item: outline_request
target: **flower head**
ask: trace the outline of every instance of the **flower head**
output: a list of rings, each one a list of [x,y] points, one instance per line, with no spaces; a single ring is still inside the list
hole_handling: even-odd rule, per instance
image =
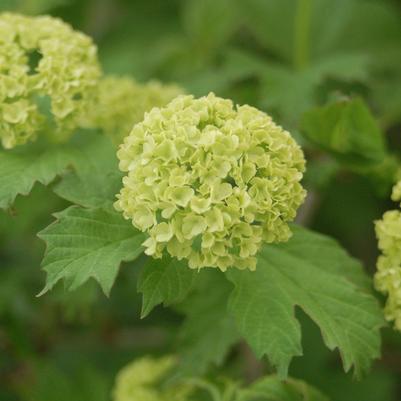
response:
[[[155,108],[145,115],[144,120],[135,126],[118,151],[121,170],[128,173],[123,180],[124,185],[115,205],[134,226],[150,235],[144,243],[147,254],[160,258],[164,251],[179,259],[188,258],[190,268],[217,267],[223,270],[231,266],[254,269],[256,265],[255,255],[263,242],[287,241],[291,234],[287,222],[294,219],[297,209],[304,199],[305,192],[300,183],[305,163],[302,151],[289,134],[274,123],[268,115],[248,105],[234,107],[232,101],[217,97],[212,93],[196,100],[191,96],[179,96],[163,108]]]
[[[139,123],[143,119],[145,112],[149,111],[154,107],[159,107],[165,105],[177,96],[183,93],[182,89],[175,85],[163,85],[158,82],[152,81],[145,84],[140,84],[130,78],[122,77],[107,76],[100,80],[98,87],[97,94],[94,98],[92,110],[89,119],[89,124],[93,126],[102,128],[106,133],[112,137],[117,144],[120,144],[125,136],[130,132],[134,124]]]
[[[387,295],[387,300],[385,308],[385,316],[388,321],[394,321],[396,328],[401,331],[401,211],[397,210],[392,210],[384,213],[382,220],[377,221],[375,226],[379,249],[382,251],[382,255],[378,257],[377,268],[374,279],[376,289]],[[400,182],[394,187],[393,194],[393,200],[399,200],[398,192],[400,188]]]
[[[401,200],[401,180],[394,185],[391,196],[391,199],[396,202]]]
[[[187,401],[187,395],[193,390],[190,386],[182,384],[178,384],[171,386],[160,386],[160,383],[176,364],[175,358],[169,356],[156,359],[149,357],[144,357],[134,361],[125,367],[118,373],[113,393],[113,397],[114,401],[131,401],[135,400],[146,401]]]
[[[84,34],[74,31],[71,27],[60,20],[48,16],[30,17],[4,12],[0,17],[0,138],[4,147],[10,148],[34,138],[45,122],[53,121],[59,136],[67,134],[77,127],[85,114],[87,105],[101,72],[97,60],[97,50],[91,39]],[[42,110],[50,102],[50,117]]]

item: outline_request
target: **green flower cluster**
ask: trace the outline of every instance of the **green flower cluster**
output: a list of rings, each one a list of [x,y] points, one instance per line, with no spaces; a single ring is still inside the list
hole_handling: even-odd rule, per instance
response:
[[[160,383],[177,363],[173,357],[168,356],[157,359],[146,357],[142,358],[131,363],[125,367],[118,373],[113,393],[113,401],[188,401],[188,395],[192,392],[192,388],[188,385],[180,384],[168,386],[162,386]]]
[[[123,187],[115,204],[116,209],[122,211],[126,219],[131,219],[135,227],[149,234],[149,238],[144,242],[147,254],[157,258],[162,257],[164,250],[177,259],[188,258],[190,268],[217,267],[224,271],[229,267],[256,269],[256,255],[263,241],[268,242],[287,241],[291,234],[287,222],[294,219],[297,209],[303,201],[305,192],[300,183],[305,164],[302,151],[288,132],[276,125],[268,115],[248,105],[234,107],[232,101],[217,97],[212,93],[196,100],[191,96],[179,96],[163,108],[155,108],[145,115],[144,120],[136,125],[119,149],[120,169],[128,173],[123,180]]]
[[[100,81],[98,86],[97,95],[94,99],[93,112],[90,118],[90,125],[96,127],[103,129],[106,134],[110,135],[117,144],[120,144],[125,136],[130,132],[134,124],[139,123],[143,119],[145,112],[149,111],[154,107],[160,107],[165,105],[177,96],[183,93],[182,89],[175,85],[163,85],[158,82],[152,81],[145,84],[140,84],[129,78],[121,77],[107,76]]]
[[[388,296],[385,308],[385,316],[388,321],[393,321],[397,330],[401,331],[401,210],[392,210],[384,213],[382,220],[376,221],[375,225],[379,248],[382,252],[377,261],[377,271],[374,278],[375,288]],[[401,180],[393,187],[392,199],[395,201],[401,201]]]
[[[97,59],[97,50],[91,39],[84,34],[74,31],[71,27],[60,20],[46,16],[32,17],[3,12],[0,16],[0,138],[4,148],[10,148],[34,138],[43,125],[51,120],[45,116],[47,111],[40,110],[50,100],[50,113],[59,136],[67,134],[79,125],[89,106],[89,100],[100,76],[101,72]]]

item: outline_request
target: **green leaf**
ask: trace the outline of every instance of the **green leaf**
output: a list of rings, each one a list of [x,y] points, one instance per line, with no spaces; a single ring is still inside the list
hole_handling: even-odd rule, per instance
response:
[[[384,130],[396,125],[399,120],[401,120],[401,106],[400,102],[401,96],[401,70],[395,77],[388,75],[386,80],[381,81],[371,82],[370,89],[371,89],[372,97],[375,101],[377,107],[381,125]],[[401,64],[401,59],[398,64]]]
[[[285,381],[281,381],[277,376],[269,376],[258,380],[246,389],[239,391],[236,401],[328,401],[329,399],[319,391],[301,380],[289,379]]]
[[[399,23],[399,11],[394,4],[384,1],[339,0],[335,2],[328,0],[299,1],[289,0],[272,1],[260,0],[236,1],[235,3],[246,26],[262,46],[279,56],[283,61],[294,62],[298,51],[299,42],[299,34],[305,36],[306,42],[305,54],[306,58],[313,62],[339,52],[360,53],[361,49],[377,64],[383,66],[386,62],[389,54],[398,50],[401,36],[401,27]]]
[[[64,176],[62,180],[55,186],[54,190],[57,195],[73,203],[87,207],[99,207],[110,206],[114,200],[121,186],[122,173],[118,170],[118,161],[116,155],[116,150],[109,138],[104,135],[96,135],[87,143],[80,147],[76,151],[76,156],[73,164],[74,170]]]
[[[262,97],[261,106],[269,110],[273,109],[277,109],[283,119],[290,124],[296,124],[299,117],[315,103],[315,95],[316,89],[321,80],[320,74],[310,68],[299,71],[294,70],[285,66],[271,63],[265,68],[261,78],[261,88]]]
[[[95,278],[99,283],[105,294],[109,294],[111,288],[115,280],[121,262],[135,260],[142,252],[141,245],[144,239],[144,235],[138,231],[118,213],[112,210],[100,209],[86,209],[74,206],[54,215],[58,219],[37,235],[47,243],[47,248],[42,264],[43,268],[47,273],[46,284],[41,294],[51,289],[59,280],[64,279],[67,290],[73,290],[83,284],[91,277]]]
[[[182,301],[186,296],[190,290],[196,271],[189,268],[185,262],[165,256],[163,259],[157,259],[149,258],[140,274],[138,284],[138,291],[143,294],[143,299],[141,317],[146,317],[156,305],[162,303],[166,306]]]
[[[65,147],[50,147],[45,150],[39,150],[34,146],[27,145],[21,149],[9,150],[0,150],[0,208],[4,209],[10,207],[18,195],[28,195],[36,182],[47,185],[53,181],[57,176],[66,170],[67,166],[71,163],[74,157],[74,153],[72,149]]]
[[[236,1],[235,3],[247,27],[251,32],[259,41],[261,45],[289,61],[292,59],[293,43],[294,38],[293,23],[295,16],[295,8],[293,0],[284,0],[279,2],[275,1],[253,0],[246,1],[248,2]]]
[[[354,52],[344,53],[340,52],[328,55],[314,63],[312,67],[315,73],[320,75],[323,78],[333,78],[345,81],[357,81],[362,82],[368,80],[368,75],[369,59],[366,54]]]
[[[52,362],[52,358],[39,358],[33,361],[27,360],[27,366],[35,372],[37,376],[36,380],[27,380],[20,384],[20,392],[24,395],[19,399],[27,401],[30,400],[51,401],[55,400],[62,401],[107,401],[111,399],[108,396],[110,384],[110,379],[105,372],[97,368],[89,362],[90,358],[86,355],[75,355],[72,365],[69,369],[64,366],[66,355],[61,353],[62,356]],[[73,352],[76,354],[81,354],[81,352]],[[71,351],[63,351],[68,354]],[[60,358],[63,362],[59,362]]]
[[[183,25],[190,38],[197,45],[192,50],[200,50],[204,58],[212,51],[224,44],[229,38],[235,27],[235,9],[232,5],[230,0],[205,0],[201,1],[193,0],[184,1],[182,8],[183,14]]]
[[[361,99],[355,99],[337,102],[324,107],[316,108],[305,113],[301,122],[301,130],[306,137],[316,145],[330,153],[340,161],[354,167],[364,167],[379,163],[383,160],[386,155],[386,148],[384,138],[374,118],[367,107]]]
[[[288,123],[297,124],[300,116],[317,103],[319,93],[318,89],[323,88],[328,78],[334,78],[343,81],[363,81],[367,79],[368,68],[367,63],[368,59],[362,54],[354,54],[338,53],[323,58],[316,61],[312,64],[301,70],[296,70],[290,67],[276,63],[266,63],[263,69],[258,72],[261,78],[261,84],[260,88],[262,97],[261,102],[261,106],[269,110],[275,109],[279,112],[281,117]],[[257,66],[253,65],[254,70],[257,71]]]
[[[379,328],[383,325],[382,313],[376,300],[367,289],[367,280],[363,273],[362,266],[339,246],[337,242],[327,237],[294,225],[292,239],[287,243],[275,245],[265,245],[259,255],[256,272],[246,272],[233,269],[226,275],[235,287],[229,303],[229,309],[235,318],[240,331],[260,358],[265,354],[277,369],[280,376],[285,377],[291,360],[295,356],[302,355],[300,324],[295,317],[295,306],[299,306],[320,327],[324,341],[329,349],[339,349],[345,372],[353,366],[355,375],[359,377],[370,368],[371,360],[379,356],[380,346]]]
[[[182,326],[180,336],[180,343],[181,369],[185,374],[196,375],[204,373],[211,365],[220,366],[224,361],[226,356],[230,349],[240,338],[233,318],[228,314],[227,304],[232,287],[221,272],[208,269],[200,272],[196,280],[195,289],[184,302],[177,306],[178,310],[187,316]]]
[[[259,42],[263,46],[288,62],[294,62],[297,49],[300,19],[306,18],[305,28],[308,32],[301,32],[308,37],[310,58],[315,59],[331,53],[332,47],[347,25],[354,1],[350,0],[339,0],[334,3],[329,0],[315,0],[310,3],[306,15],[300,12],[303,2],[294,2],[294,0],[267,1],[262,0],[249,0],[245,2],[237,0],[236,4],[247,27]]]
[[[326,189],[331,183],[333,179],[340,170],[340,166],[334,159],[330,158],[316,158],[308,161],[308,167],[304,177],[304,181],[305,187],[310,188],[316,188],[320,190]]]
[[[389,66],[398,70],[397,64],[393,64],[394,60],[393,55],[397,55],[398,61],[400,56],[399,45],[401,38],[401,26],[399,22],[399,11],[398,4],[385,1],[359,1],[345,0],[351,5],[349,10],[344,9],[347,22],[342,28],[336,38],[332,42],[332,49],[326,49],[327,54],[335,48],[347,51],[363,51],[369,54],[371,60],[377,67],[386,69]],[[332,14],[329,19],[320,18],[322,26],[329,20],[336,20]],[[338,4],[331,2],[333,8],[341,9]]]

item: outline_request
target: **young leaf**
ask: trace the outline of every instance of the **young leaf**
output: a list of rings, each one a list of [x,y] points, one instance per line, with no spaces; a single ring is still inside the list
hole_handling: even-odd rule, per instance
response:
[[[300,116],[314,104],[316,88],[322,79],[321,73],[309,68],[299,71],[294,70],[291,68],[277,64],[271,63],[265,67],[264,73],[261,76],[262,105],[269,109],[276,109],[285,120],[293,124],[296,123]]]
[[[333,78],[344,81],[356,81],[363,82],[367,80],[369,75],[369,59],[364,53],[352,52],[337,52],[326,56],[318,61],[315,62],[312,67],[315,73],[321,76],[322,78],[327,77]]]
[[[250,0],[245,3],[240,1],[234,3],[248,28],[261,45],[277,54],[289,62],[292,58],[294,34],[293,29],[296,8],[291,0],[285,0],[280,2],[255,0]]]
[[[121,186],[122,173],[119,171],[115,148],[108,137],[104,135],[97,135],[83,146],[77,149],[77,154],[73,164],[74,170],[64,176],[60,182],[55,186],[54,191],[57,195],[73,203],[87,207],[99,207],[110,206],[115,199],[115,195],[118,193]]]
[[[235,8],[229,0],[205,0],[200,2],[196,0],[187,0],[183,5],[183,24],[189,36],[202,50],[202,55],[206,55],[209,52],[219,47],[227,41],[235,28]]]
[[[367,59],[363,54],[345,53],[344,54],[338,53],[321,59],[301,70],[296,70],[290,67],[276,63],[265,63],[263,70],[258,69],[261,80],[261,84],[260,88],[262,97],[261,101],[265,108],[277,110],[284,119],[289,122],[297,123],[299,118],[316,103],[318,96],[318,90],[325,82],[327,78],[335,78],[341,81],[359,80],[358,81],[366,80],[368,72],[367,63]],[[254,65],[255,71],[258,66]]]
[[[194,375],[204,374],[211,364],[219,366],[223,363],[229,350],[240,338],[233,319],[227,312],[227,303],[232,287],[221,272],[209,270],[200,272],[197,278],[194,290],[183,303],[177,306],[178,310],[187,315],[180,332],[181,367],[184,373]]]
[[[85,209],[74,206],[54,215],[58,219],[37,235],[47,243],[47,249],[42,263],[43,269],[48,273],[45,288],[41,291],[41,295],[51,289],[59,280],[64,279],[66,288],[70,290],[75,289],[84,283],[91,277],[95,278],[99,283],[105,294],[109,294],[111,288],[115,280],[121,262],[135,260],[142,252],[141,245],[144,239],[144,235],[138,231],[118,213],[112,210],[100,209]]]
[[[51,147],[44,151],[40,151],[35,147],[26,146],[22,149],[10,150],[0,150],[0,208],[4,209],[10,207],[17,195],[28,195],[37,181],[45,185],[47,185],[54,180],[56,176],[62,173],[72,161],[74,156],[73,150],[66,147]]]
[[[376,64],[383,66],[390,49],[398,48],[401,34],[398,11],[392,2],[375,1],[339,0],[335,2],[328,0],[297,2],[290,0],[271,1],[257,0],[249,0],[245,2],[237,1],[236,5],[245,25],[263,47],[273,52],[285,61],[294,61],[300,43],[299,38],[300,34],[308,39],[308,46],[304,50],[312,62],[320,60],[328,55],[346,51],[348,53],[360,53],[362,49],[364,53],[368,54]]]
[[[368,167],[381,162],[386,155],[386,148],[384,138],[375,120],[367,107],[361,99],[353,99],[355,100],[337,102],[324,107],[314,109],[305,113],[301,122],[301,130],[306,137],[312,142],[323,149],[329,152],[339,160],[353,167]]]
[[[167,256],[162,259],[157,259],[149,258],[142,271],[139,277],[138,286],[138,291],[143,294],[143,299],[141,317],[146,317],[156,305],[163,303],[165,306],[182,301],[190,290],[194,277],[197,272],[189,268],[184,261],[178,261]]]
[[[229,301],[229,309],[235,318],[241,333],[260,357],[266,354],[273,365],[277,367],[280,376],[286,376],[291,358],[302,354],[300,325],[294,314],[296,305],[302,308],[320,328],[325,344],[332,350],[338,347],[346,372],[353,366],[357,378],[369,369],[372,359],[379,357],[380,345],[379,329],[383,324],[383,316],[375,299],[366,289],[366,284],[360,264],[343,251],[336,241],[324,236],[302,228],[294,226],[292,239],[286,243],[275,245],[265,245],[259,255],[256,272],[248,272],[231,269],[227,274],[229,279],[236,286]]]
[[[319,391],[301,380],[289,379],[285,381],[281,381],[277,376],[269,376],[260,379],[247,388],[239,391],[236,401],[315,401],[328,401],[329,399]]]

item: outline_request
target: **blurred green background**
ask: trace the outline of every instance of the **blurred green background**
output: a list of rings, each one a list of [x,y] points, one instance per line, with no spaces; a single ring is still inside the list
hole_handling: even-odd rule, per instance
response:
[[[368,172],[338,164],[335,158],[310,144],[301,133],[300,124],[303,114],[312,108],[338,100],[359,96],[365,100],[376,119],[393,155],[399,154],[401,122],[401,3],[396,0],[46,0],[1,0],[0,10],[21,12],[34,15],[44,13],[59,17],[93,37],[99,48],[99,56],[106,73],[131,76],[141,82],[152,79],[178,83],[189,93],[202,96],[210,91],[239,103],[249,103],[271,114],[279,124],[290,130],[305,149],[308,160],[308,171],[305,182],[311,194],[307,210],[301,211],[301,223],[338,238],[351,254],[363,260],[369,272],[373,272],[377,254],[373,224],[392,204],[388,200],[391,181],[384,166]],[[114,376],[119,369],[137,355],[175,351],[181,316],[172,311],[159,308],[147,319],[140,321],[140,298],[136,292],[137,271],[124,265],[109,300],[102,295],[93,282],[73,293],[65,293],[62,287],[40,298],[35,297],[44,284],[44,275],[39,268],[45,245],[34,235],[52,221],[50,214],[67,206],[48,189],[37,185],[30,198],[19,198],[11,213],[0,212],[0,400],[55,401],[109,401]],[[364,381],[356,382],[342,372],[336,353],[330,353],[324,348],[317,329],[307,318],[302,317],[305,326],[304,349],[305,356],[296,360],[290,373],[317,386],[335,401],[399,401],[401,397],[401,337],[387,328],[384,332],[383,357]],[[233,350],[229,363],[231,372],[239,376],[247,370],[240,362],[238,350]]]

